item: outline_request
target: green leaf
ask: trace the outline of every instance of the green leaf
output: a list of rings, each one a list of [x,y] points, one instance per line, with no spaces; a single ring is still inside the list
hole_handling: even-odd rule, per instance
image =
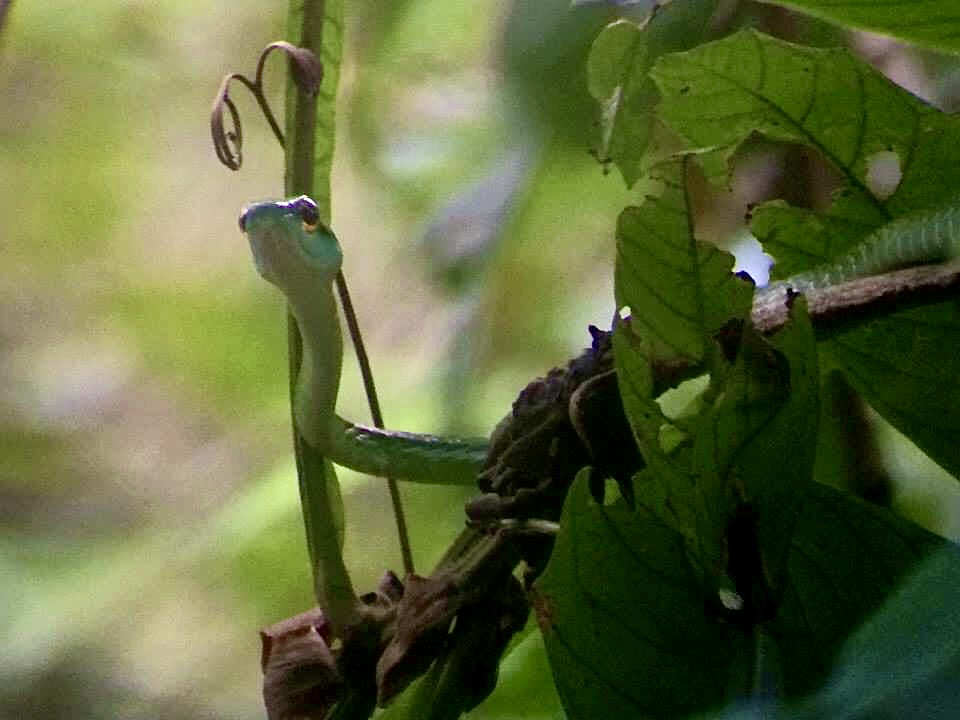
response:
[[[641,162],[651,141],[653,127],[651,110],[656,98],[654,88],[647,74],[652,62],[642,28],[628,21],[621,20],[606,27],[597,37],[592,46],[588,61],[588,80],[590,93],[601,105],[601,139],[597,154],[602,162],[612,161],[617,164],[627,185],[632,186],[641,175]]]
[[[633,311],[629,320],[619,324],[614,335],[614,355],[623,404],[642,454],[666,500],[684,501],[672,506],[677,520],[669,525],[684,534],[698,558],[719,556],[722,544],[711,532],[713,550],[706,551],[694,538],[695,511],[691,504],[694,494],[689,456],[679,455],[668,456],[661,446],[661,432],[670,425],[654,399],[663,388],[656,388],[652,369],[664,363],[679,362],[705,373],[719,351],[713,336],[733,318],[745,318],[750,308],[753,286],[732,274],[733,257],[710,244],[698,242],[692,234],[685,180],[689,158],[657,167],[663,190],[659,197],[648,197],[642,208],[626,208],[618,220],[618,251],[615,274],[615,290],[618,306],[629,305]]]
[[[754,649],[748,635],[705,615],[703,590],[687,561],[683,537],[659,519],[670,509],[650,510],[651,498],[633,513],[620,502],[605,507],[591,500],[585,474],[577,479],[565,504],[560,533],[549,566],[534,587],[534,604],[560,696],[569,717],[678,717],[720,705],[726,698],[746,695]],[[779,685],[787,697],[801,697],[823,683],[839,653],[841,672],[815,700],[815,708],[829,707],[829,713],[797,717],[864,717],[853,710],[896,699],[885,671],[907,665],[896,692],[908,692],[913,681],[941,679],[957,662],[956,578],[960,576],[960,554],[954,545],[885,509],[877,508],[828,486],[808,482],[790,546],[786,589],[775,617],[759,629],[768,637]],[[846,639],[879,609],[876,629],[869,622],[844,651]],[[910,573],[920,566],[920,588],[907,584]],[[936,567],[922,565],[929,557]]]
[[[846,493],[818,483],[809,483],[805,507],[794,532],[788,568],[788,584],[782,603],[772,623],[765,629],[778,648],[783,690],[788,695],[796,696],[810,691],[823,681],[844,641],[906,580],[908,573],[935,552],[949,553],[951,576],[960,573],[960,556],[952,544],[888,510],[867,504]],[[917,642],[926,642],[926,619],[920,613],[913,615],[910,635]],[[890,654],[900,651],[891,641],[885,661],[894,662]],[[872,679],[881,687],[893,678],[876,676]],[[953,606],[950,611],[955,617],[957,608]],[[840,717],[829,713],[823,717]]]
[[[803,143],[822,153],[848,183],[825,215],[774,202],[755,210],[752,230],[778,260],[774,274],[783,276],[826,263],[843,253],[889,219],[950,201],[960,183],[960,124],[955,117],[941,113],[891,83],[845,50],[822,50],[793,45],[748,30],[691,52],[663,57],[652,71],[663,96],[659,111],[695,151],[718,148],[722,160],[752,132],[758,131],[776,139]],[[827,351],[855,386],[886,418],[952,473],[960,474],[960,460],[951,440],[960,425],[955,357],[947,354],[958,331],[958,321],[950,305],[908,311],[902,318],[879,319],[860,329],[839,334]],[[871,155],[882,150],[898,154],[904,174],[895,194],[883,203],[869,191],[868,172]]]
[[[694,237],[686,188],[686,167],[689,160],[657,166],[658,178],[663,182],[663,190],[659,197],[648,197],[642,207],[627,207],[619,217],[617,228],[617,256],[615,270],[615,294],[618,307],[629,305],[633,312],[632,324],[634,332],[650,344],[652,359],[683,359],[695,364],[705,359],[708,341],[730,318],[746,316],[749,311],[753,289],[750,284],[731,274],[734,261],[733,256],[711,244],[699,242]]]
[[[775,656],[770,668],[779,670],[780,687],[793,698],[819,686],[817,693],[785,702],[783,698],[757,697],[713,715],[716,720],[770,719],[787,720],[890,718],[914,717],[946,720],[955,717],[960,695],[956,679],[960,673],[960,553],[956,546],[883,509],[872,506],[832,488],[813,483],[795,538],[790,570],[793,583],[778,616],[766,630]]]
[[[633,480],[637,502],[661,524],[683,537],[697,568],[698,577],[703,575],[697,556],[702,553],[698,547],[697,530],[697,494],[689,448],[679,448],[670,454],[660,445],[663,429],[671,426],[654,397],[655,392],[651,369],[651,353],[648,343],[631,330],[631,318],[617,323],[613,338],[614,356],[621,399],[646,466],[644,470],[634,476]]]
[[[655,401],[652,361],[653,352],[648,340],[633,331],[633,316],[618,323],[614,330],[613,343],[618,385],[625,411],[642,454],[648,464],[664,454],[660,446],[660,428],[668,421]]]
[[[873,407],[947,471],[960,479],[960,376],[957,365],[957,349],[960,345],[960,305],[951,301],[923,307],[902,310],[832,335],[823,345],[824,351],[844,372],[852,385]]]
[[[955,680],[960,674],[960,579],[960,557],[955,546],[944,545],[940,550],[930,553],[883,605],[842,647],[830,678],[823,689],[809,700],[802,702],[791,717],[826,717],[833,718],[893,717],[953,718],[960,703],[960,690]]]
[[[926,47],[943,49],[956,52],[960,50],[960,2],[956,0],[938,0],[934,2],[907,2],[878,0],[866,3],[861,0],[759,0],[763,2],[788,7],[834,23],[886,35]]]
[[[557,688],[567,714],[572,719],[662,717],[678,717],[722,703],[730,688],[741,691],[749,685],[749,672],[740,664],[747,655],[747,636],[706,616],[701,588],[687,562],[684,538],[642,505],[632,513],[621,500],[607,507],[592,501],[585,470],[572,486],[565,503],[556,545],[546,570],[534,587],[534,603]]]
[[[657,56],[692,47],[705,39],[709,28],[709,22],[717,6],[717,0],[695,0],[668,4],[658,9],[642,27],[626,20],[620,20],[604,28],[593,43],[588,60],[588,80],[590,93],[602,106],[600,156],[601,161],[612,161],[616,163],[627,185],[632,186],[642,174],[644,158],[654,154],[655,128],[653,109],[659,95],[648,74]]]
[[[662,93],[658,114],[701,156],[713,178],[725,175],[730,154],[755,131],[777,140],[801,143],[820,153],[840,173],[846,184],[825,216],[817,216],[808,210],[788,207],[778,200],[755,209],[752,230],[778,261],[773,272],[780,278],[824,263],[840,255],[874,229],[896,217],[951,200],[960,181],[960,123],[898,87],[845,49],[820,49],[795,45],[752,31],[744,31],[689,52],[663,56],[651,73]],[[894,195],[884,203],[870,191],[869,172],[873,158],[880,152],[896,153],[903,175]]]
[[[710,567],[720,565],[716,550],[723,548],[730,533],[730,520],[747,504],[756,519],[756,539],[766,587],[779,588],[783,581],[793,529],[799,515],[806,487],[811,481],[816,448],[819,409],[819,379],[816,343],[802,297],[791,307],[791,321],[768,341],[747,326],[738,348],[736,362],[718,393],[718,400],[704,418],[694,440],[694,470],[701,507],[698,535],[701,559]],[[729,564],[748,562],[748,558],[729,557]],[[728,556],[741,551],[727,541]]]
[[[845,49],[819,49],[796,45],[747,30],[687,52],[661,57],[651,73],[663,96],[657,112],[677,134],[686,140],[691,150],[705,152],[709,176],[717,178],[726,174],[726,161],[739,144],[755,131],[775,140],[803,143],[817,151],[836,168],[846,182],[846,198],[838,216],[872,220],[870,229],[908,211],[936,204],[954,194],[953,186],[939,181],[956,177],[958,155],[956,122],[892,83]],[[888,208],[870,192],[868,178],[869,161],[876,152],[892,152],[898,154],[904,178]]]

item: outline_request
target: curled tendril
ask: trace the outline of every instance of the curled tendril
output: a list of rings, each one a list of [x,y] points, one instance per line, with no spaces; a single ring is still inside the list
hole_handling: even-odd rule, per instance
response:
[[[322,64],[313,52],[284,41],[275,41],[266,46],[259,56],[254,81],[240,73],[230,73],[223,78],[214,100],[210,120],[211,133],[216,154],[219,160],[231,170],[239,170],[242,164],[242,127],[239,113],[229,94],[230,83],[235,80],[241,83],[252,93],[279,143],[284,147],[284,137],[266,98],[263,86],[263,72],[267,58],[274,49],[283,51],[288,57],[294,82],[300,90],[314,96],[319,90],[323,73]],[[230,129],[225,126],[225,115],[229,116]]]
[[[310,95],[315,95],[319,90],[323,72],[322,65],[316,55],[309,49],[299,47],[285,41],[276,41],[267,45],[261,53],[256,70],[256,84],[262,87],[262,76],[265,63],[269,55],[273,50],[278,49],[286,53],[290,61],[294,81],[301,90]]]
[[[236,74],[229,74],[223,78],[214,101],[210,122],[214,148],[219,161],[232,170],[239,170],[242,164],[242,127],[238,110],[229,96],[229,84],[233,79],[237,79],[247,84],[246,77]],[[231,129],[227,130],[224,125],[224,113],[225,109],[230,117]]]

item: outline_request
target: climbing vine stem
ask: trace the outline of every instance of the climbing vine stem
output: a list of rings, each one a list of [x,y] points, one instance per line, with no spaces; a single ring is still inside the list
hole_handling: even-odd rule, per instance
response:
[[[288,195],[314,194],[316,104],[324,69],[318,57],[321,46],[324,12],[324,2],[305,2],[302,7],[300,22],[300,46],[284,41],[271,42],[260,54],[253,80],[241,73],[230,73],[224,77],[214,100],[210,123],[214,147],[219,160],[231,170],[239,170],[242,165],[242,125],[239,112],[230,95],[230,86],[234,79],[248,89],[256,100],[274,135],[286,154],[286,171],[285,190]],[[373,423],[378,428],[385,427],[372,371],[343,271],[336,277],[336,285],[347,326],[355,351]],[[290,61],[291,85],[287,102],[289,145],[271,108],[264,89],[263,74],[267,58],[274,49],[284,52]],[[407,574],[414,571],[412,549],[397,481],[388,478],[388,486],[396,523],[403,566]],[[288,315],[291,377],[291,394],[302,353],[302,343],[293,318]],[[307,450],[297,441],[298,473],[303,474],[306,470],[302,453]]]

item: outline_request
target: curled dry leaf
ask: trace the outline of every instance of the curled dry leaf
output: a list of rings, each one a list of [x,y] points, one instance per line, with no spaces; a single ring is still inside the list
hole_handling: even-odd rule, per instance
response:
[[[405,594],[398,604],[397,623],[395,634],[382,653],[377,664],[378,704],[385,705],[427,669],[443,648],[450,624],[468,596],[448,577],[424,577],[412,574],[405,579]]]
[[[329,646],[329,624],[319,607],[270,626],[261,631],[262,649],[261,663],[264,674],[263,694],[269,720],[321,720],[337,701],[343,682],[337,669],[335,658]]]

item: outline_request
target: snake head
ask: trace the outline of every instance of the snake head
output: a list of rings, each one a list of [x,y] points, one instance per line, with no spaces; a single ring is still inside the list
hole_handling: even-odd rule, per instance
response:
[[[257,269],[262,277],[279,288],[290,298],[298,292],[316,292],[317,283],[332,283],[342,264],[342,253],[336,236],[320,219],[316,203],[306,195],[286,201],[271,201],[252,204],[243,210],[239,218],[240,229],[247,235]]]

